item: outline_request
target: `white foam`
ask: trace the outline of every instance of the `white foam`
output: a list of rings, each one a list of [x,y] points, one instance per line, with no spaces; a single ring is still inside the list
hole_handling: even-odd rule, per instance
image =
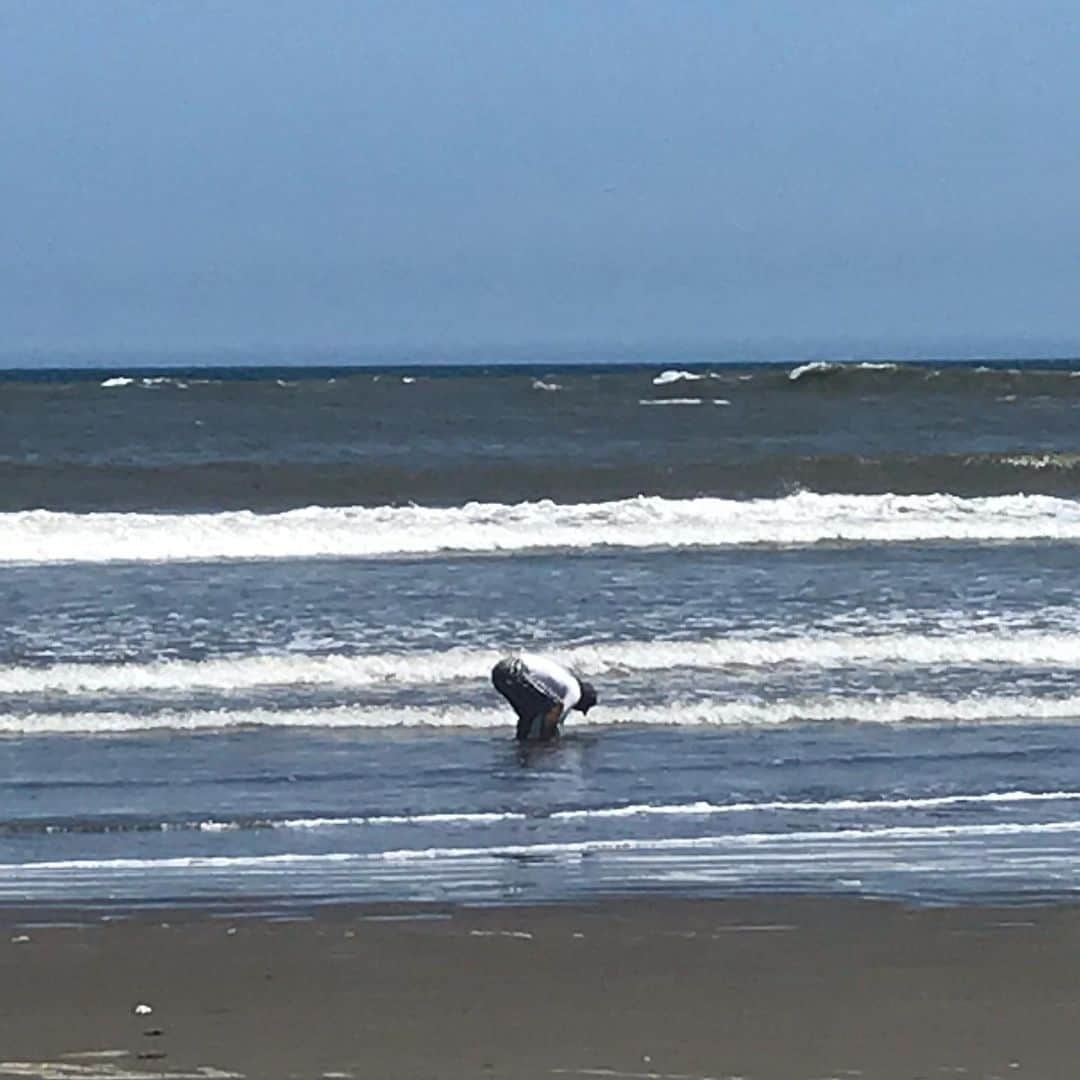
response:
[[[874,362],[870,361],[858,362],[816,361],[798,366],[790,371],[788,375],[789,380],[796,381],[807,376],[832,374],[846,370],[873,371],[895,371],[899,369],[900,365],[894,362]]]
[[[957,839],[1003,836],[1069,834],[1080,832],[1080,821],[1027,823],[1007,822],[980,824],[947,824],[928,826],[887,826],[868,828],[813,830],[776,833],[746,833],[715,836],[660,838],[625,838],[505,845],[494,847],[444,847],[421,849],[401,849],[355,856],[359,860],[415,861],[419,860],[534,856],[577,856],[593,853],[642,851],[667,851],[759,847],[800,847],[827,843],[860,846],[882,841],[946,842]]]
[[[1031,792],[1013,791],[936,796],[886,797],[873,799],[773,800],[720,804],[704,801],[682,804],[637,804],[556,811],[546,814],[531,815],[516,811],[486,812],[437,812],[409,815],[378,815],[283,819],[260,822],[264,827],[285,830],[313,830],[360,826],[415,825],[484,825],[527,820],[582,821],[647,817],[700,817],[781,812],[808,814],[843,812],[857,814],[894,810],[929,810],[960,806],[994,805],[1004,807],[1023,804],[1080,801],[1080,791]],[[239,822],[210,820],[198,823],[197,829],[210,832],[235,830],[243,826]]]
[[[144,388],[151,388],[163,386],[171,386],[181,389],[187,389],[188,383],[183,380],[169,376],[146,377],[138,378],[123,376],[115,376],[103,380],[99,385],[103,388],[118,388],[138,385]]]
[[[796,381],[810,375],[820,375],[833,373],[841,370],[842,365],[834,362],[816,361],[797,366],[789,372],[788,377],[790,381]]]
[[[177,378],[165,377],[154,377],[150,378],[144,378],[140,380],[141,385],[146,388],[150,388],[160,386],[170,386],[179,389],[187,389],[189,384],[185,381]]]
[[[276,728],[366,728],[378,729],[416,728],[511,729],[512,714],[502,709],[390,707],[366,707],[341,706],[329,708],[297,709],[269,709],[165,710],[143,713],[111,711],[11,714],[0,715],[0,734],[96,734],[162,731],[209,731],[253,727]]]
[[[274,514],[233,511],[214,514],[64,513],[40,510],[0,514],[0,561],[22,563],[252,559],[429,555],[443,552],[500,553],[532,550],[619,547],[637,549],[836,543],[1079,541],[1080,502],[1048,496],[1024,495],[966,498],[950,495],[824,495],[802,492],[776,499],[735,500],[716,498],[668,499],[652,496],[598,503],[558,504],[546,500],[513,504],[470,503],[460,507],[312,507]]]
[[[672,369],[666,369],[655,376],[652,380],[653,385],[665,385],[681,381],[700,381],[704,376],[689,371]]]
[[[652,671],[677,668],[724,669],[735,667],[759,668],[781,665],[799,665],[826,668],[893,665],[911,667],[1007,665],[1017,667],[1074,667],[1080,665],[1080,635],[1069,633],[1033,633],[1009,628],[998,631],[939,634],[810,634],[780,638],[716,638],[693,641],[627,641],[559,649],[574,665],[597,675],[620,670]]]
[[[198,689],[241,690],[270,686],[327,685],[356,688],[385,682],[421,684],[486,677],[498,657],[498,652],[452,650],[441,652],[389,653],[370,656],[308,656],[296,653],[220,658],[196,661],[159,661],[142,664],[59,664],[46,667],[0,667],[0,693],[79,693],[190,690]]]
[[[1033,469],[1039,471],[1048,469],[1065,470],[1073,470],[1080,466],[1080,454],[1069,452],[1020,454],[1005,457],[1001,460],[1006,464],[1021,468]]]
[[[845,811],[858,812],[904,809],[916,810],[935,809],[955,806],[994,805],[1072,801],[1080,800],[1080,792],[1071,791],[1038,792],[1009,791],[975,794],[964,793],[944,796],[879,798],[875,799],[781,800],[716,804],[705,801],[683,804],[634,804],[620,807],[584,809],[553,812],[550,817],[556,820],[567,820],[648,816],[705,816],[776,811],[810,813]]]
[[[351,826],[420,825],[439,824],[462,825],[491,824],[517,820],[528,820],[529,816],[522,812],[450,812],[402,815],[350,816],[346,817],[289,819],[269,822],[274,828],[287,829],[319,829],[331,827]],[[218,823],[206,822],[200,828],[211,827]]]
[[[75,1061],[0,1061],[0,1075],[11,1078],[24,1077],[33,1080],[244,1080],[244,1074],[202,1064],[193,1070],[173,1068],[166,1072],[150,1070],[137,1066],[131,1067],[103,1061],[113,1057],[127,1057],[131,1050],[78,1052],[60,1055],[65,1058],[94,1060],[93,1064],[81,1064]]]
[[[826,668],[870,666],[885,667],[1007,666],[1013,668],[1080,668],[1080,635],[1069,633],[1034,633],[1007,627],[987,632],[813,635],[778,638],[715,638],[693,641],[615,641],[592,645],[552,644],[548,649],[594,677],[633,671],[664,671],[678,668],[721,671],[736,668],[767,668],[784,665]],[[355,688],[377,685],[416,686],[485,678],[501,653],[496,649],[391,652],[368,655],[307,655],[300,653],[227,657],[202,660],[165,660],[142,663],[63,663],[46,666],[0,666],[0,694],[71,694],[113,692],[212,690],[246,690],[275,686],[329,686]]]
[[[639,399],[638,404],[641,406],[687,406],[700,405],[704,402],[702,398],[661,398],[659,399]]]
[[[729,834],[693,837],[593,839],[589,840],[489,846],[450,846],[399,849],[359,853],[348,852],[235,856],[190,855],[152,859],[125,857],[106,859],[80,859],[0,864],[0,873],[17,880],[19,874],[60,871],[65,873],[190,870],[258,871],[262,869],[309,870],[332,865],[417,862],[521,857],[576,858],[589,854],[670,852],[742,849],[803,849],[804,858],[814,859],[823,844],[857,848],[882,843],[906,842],[947,845],[950,841],[979,838],[1080,834],[1080,821],[1049,822],[1000,822],[980,824],[951,823],[927,826],[892,826]]]
[[[1018,695],[979,696],[957,699],[914,694],[886,696],[815,696],[767,703],[758,698],[681,700],[653,706],[615,704],[595,709],[587,716],[572,715],[567,730],[622,725],[677,727],[710,726],[738,726],[757,727],[809,722],[899,724],[913,722],[963,723],[1054,722],[1080,720],[1080,696],[1053,698]],[[190,731],[227,730],[246,727],[297,728],[438,729],[511,730],[512,715],[507,709],[495,708],[348,705],[328,708],[272,709],[162,710],[150,712],[98,711],[0,714],[0,734],[87,734],[167,730]]]
[[[637,707],[611,711],[604,719],[605,723],[664,724],[671,726],[770,726],[806,722],[898,724],[913,722],[950,723],[1004,723],[1024,721],[1072,721],[1080,719],[1080,696],[1053,698],[1018,695],[978,696],[956,699],[914,694],[851,697],[823,696],[769,703],[754,699],[742,699],[728,702],[698,701],[675,702],[658,710]]]
[[[493,847],[444,847],[421,849],[402,849],[362,855],[357,859],[399,861],[507,856],[573,856],[593,853],[631,851],[671,851],[739,847],[797,847],[825,842],[856,845],[895,840],[941,842],[960,838],[1079,833],[1080,821],[1030,823],[1006,822],[983,824],[948,824],[929,826],[887,826],[868,828],[813,830],[777,833],[746,833],[715,836],[660,838],[625,838],[505,845]]]

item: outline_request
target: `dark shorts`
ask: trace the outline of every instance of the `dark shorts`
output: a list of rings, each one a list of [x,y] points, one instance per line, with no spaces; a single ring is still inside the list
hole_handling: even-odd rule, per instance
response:
[[[557,700],[541,692],[527,679],[521,661],[515,658],[505,658],[497,663],[492,671],[492,682],[500,694],[510,703],[518,717],[516,738],[522,740],[540,736],[538,720],[554,705],[560,704]]]

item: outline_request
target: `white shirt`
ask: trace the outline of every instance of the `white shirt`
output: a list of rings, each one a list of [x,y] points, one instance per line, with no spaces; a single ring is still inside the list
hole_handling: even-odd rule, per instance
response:
[[[581,683],[569,670],[550,658],[521,651],[519,658],[524,668],[523,675],[541,693],[562,703],[562,716],[581,700]]]

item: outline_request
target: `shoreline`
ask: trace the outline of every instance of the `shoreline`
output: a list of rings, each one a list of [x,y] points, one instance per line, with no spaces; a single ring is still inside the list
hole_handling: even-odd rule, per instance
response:
[[[1056,1077],[1072,1075],[1080,1010],[1073,959],[1080,949],[1080,902],[932,907],[850,897],[767,895],[715,899],[641,897],[539,905],[333,904],[275,909],[256,901],[231,909],[183,906],[123,911],[116,907],[0,907],[0,1075],[121,1080],[134,1076],[291,1078],[298,1077],[505,1078],[576,1077],[789,1080],[862,1075],[877,1078],[960,1075]]]

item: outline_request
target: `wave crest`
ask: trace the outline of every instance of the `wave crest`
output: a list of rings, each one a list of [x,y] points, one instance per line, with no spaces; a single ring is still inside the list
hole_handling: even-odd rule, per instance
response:
[[[214,514],[69,513],[40,510],[0,514],[0,561],[26,563],[414,556],[460,553],[486,554],[549,549],[637,548],[643,549],[846,543],[1079,541],[1080,501],[1050,496],[1018,495],[967,498],[949,495],[824,495],[802,492],[776,499],[737,500],[709,497],[670,499],[654,496],[595,503],[559,504],[549,501],[514,503],[469,503],[460,507],[313,507],[274,514],[233,511]]]
[[[920,694],[858,696],[828,695],[767,702],[758,698],[679,700],[657,705],[613,705],[591,711],[587,717],[574,716],[570,730],[630,725],[653,727],[765,727],[801,723],[865,723],[869,724],[1059,722],[1080,720],[1080,696],[1048,697],[1016,695],[972,696],[958,699]],[[508,709],[454,705],[441,707],[348,705],[325,708],[297,709],[264,709],[166,710],[147,712],[10,713],[0,716],[0,735],[102,734],[162,731],[215,731],[245,728],[463,729],[512,732],[512,714]]]
[[[721,637],[690,641],[613,641],[589,645],[552,645],[550,649],[574,667],[594,676],[679,669],[720,670],[749,668],[759,670],[785,665],[825,668],[897,666],[901,667],[1002,666],[1013,668],[1080,668],[1080,637],[1072,633],[1035,633],[1004,629],[998,632],[939,634],[810,634],[777,638]],[[196,660],[0,666],[0,694],[84,694],[208,690],[237,691],[290,686],[362,688],[375,685],[418,686],[485,678],[502,651],[495,649],[453,648],[352,655],[264,654]]]

